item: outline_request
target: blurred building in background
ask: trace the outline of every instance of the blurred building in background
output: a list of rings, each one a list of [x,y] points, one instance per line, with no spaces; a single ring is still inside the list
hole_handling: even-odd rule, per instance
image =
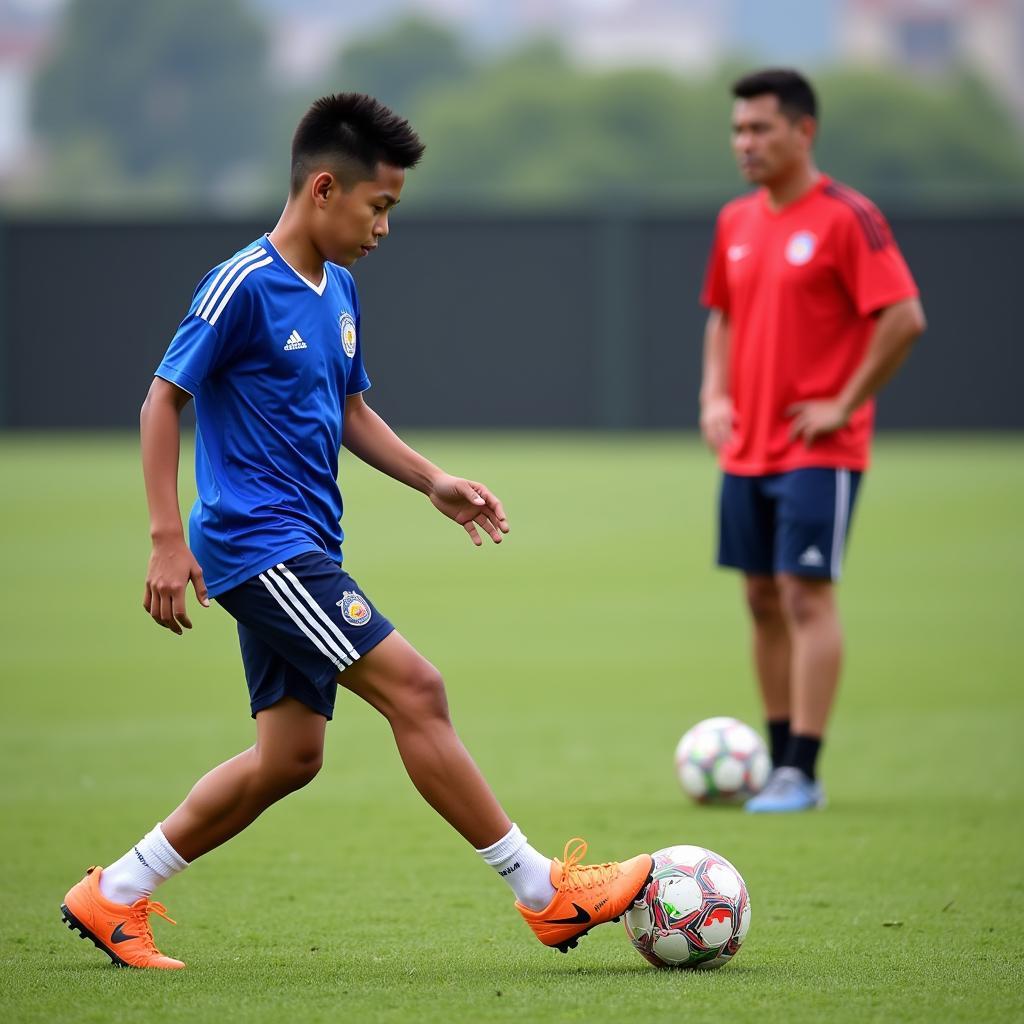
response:
[[[31,102],[33,81],[56,30],[60,13],[60,5],[31,3],[26,0],[0,0],[0,182],[15,175],[29,173],[34,144],[31,120]]]
[[[842,44],[838,55],[857,64],[904,67],[922,75],[940,76],[967,66],[982,76],[1014,111],[1018,121],[1024,125],[1024,4],[1017,0],[845,0],[840,6],[839,39]]]

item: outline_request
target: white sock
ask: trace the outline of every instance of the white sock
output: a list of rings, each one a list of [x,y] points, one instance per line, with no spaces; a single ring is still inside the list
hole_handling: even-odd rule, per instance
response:
[[[142,897],[151,895],[157,886],[186,868],[189,864],[172,848],[162,831],[160,822],[155,827],[117,861],[102,870],[99,883],[100,891],[104,897],[116,903],[130,905]]]
[[[549,904],[556,891],[550,880],[551,860],[543,856],[529,844],[517,825],[513,824],[509,832],[501,839],[490,847],[477,851],[488,865],[494,867],[514,892],[519,902],[534,911],[542,909]]]

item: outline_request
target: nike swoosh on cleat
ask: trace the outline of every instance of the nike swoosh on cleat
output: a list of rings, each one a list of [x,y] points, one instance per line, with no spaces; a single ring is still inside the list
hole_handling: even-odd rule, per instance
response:
[[[576,916],[562,919],[548,919],[544,923],[557,924],[585,924],[591,921],[591,915],[584,909],[574,902],[573,905],[577,912]]]
[[[111,935],[111,942],[116,944],[128,940],[138,938],[138,936],[131,935],[123,932],[123,928],[127,921],[118,924],[113,931]]]

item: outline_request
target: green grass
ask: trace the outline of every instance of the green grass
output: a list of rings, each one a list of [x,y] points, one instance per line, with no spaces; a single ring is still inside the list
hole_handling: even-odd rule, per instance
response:
[[[198,774],[249,743],[252,731],[232,623],[220,609],[195,610],[196,629],[181,640],[152,626],[139,606],[149,546],[134,438],[0,438],[3,586],[0,590],[0,797],[4,842],[0,940],[0,1008],[6,1021],[610,1021],[1021,1020],[1024,985],[1024,802],[1019,750],[1024,704],[1020,582],[1024,574],[1024,440],[885,439],[861,495],[841,598],[848,635],[848,665],[822,771],[832,803],[824,813],[770,820],[688,805],[672,777],[672,751],[681,732],[699,718],[724,713],[759,722],[737,578],[712,568],[715,467],[690,438],[448,435],[414,439],[443,466],[487,481],[505,501],[514,530],[501,549],[476,550],[419,497],[357,465],[345,462],[347,565],[376,602],[445,674],[456,724],[502,800],[536,846],[555,854],[578,832],[599,861],[684,841],[713,847],[737,864],[752,891],[753,928],[737,960],[713,974],[657,972],[631,950],[619,925],[597,930],[567,957],[539,946],[513,910],[508,890],[418,798],[403,773],[384,720],[342,690],[321,777],[160,892],[180,927],[155,921],[159,944],[190,962],[184,973],[118,972],[59,923],[59,900],[90,862],[108,863],[180,800]]]

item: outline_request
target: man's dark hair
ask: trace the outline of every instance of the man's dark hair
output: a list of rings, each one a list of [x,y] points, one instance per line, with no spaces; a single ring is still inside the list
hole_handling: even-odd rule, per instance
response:
[[[764,69],[745,75],[732,85],[732,93],[736,98],[749,99],[765,95],[773,95],[777,97],[780,111],[793,121],[803,116],[817,117],[818,104],[814,90],[808,80],[797,71],[790,69]]]
[[[405,169],[413,167],[420,159],[425,147],[409,123],[371,96],[358,93],[339,93],[318,98],[300,121],[293,136],[291,162],[291,193],[297,194],[310,174],[321,164],[337,175],[344,188],[349,189],[359,181],[372,179],[380,162]]]

